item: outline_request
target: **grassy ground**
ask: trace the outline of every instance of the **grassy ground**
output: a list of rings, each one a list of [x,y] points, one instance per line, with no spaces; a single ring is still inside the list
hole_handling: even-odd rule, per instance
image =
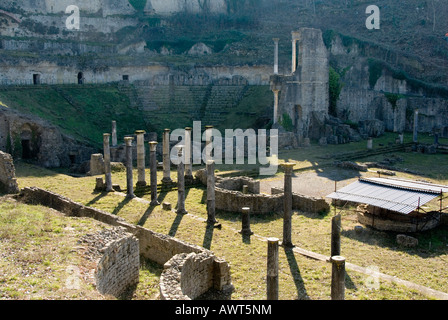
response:
[[[206,189],[198,187],[187,189],[186,207],[189,212],[187,216],[179,216],[174,212],[164,211],[159,207],[152,207],[142,202],[126,200],[122,195],[115,193],[94,193],[95,177],[76,178],[23,163],[17,163],[16,170],[20,187],[37,186],[65,195],[78,202],[111,212],[131,222],[161,233],[168,234],[212,250],[216,255],[224,258],[231,264],[234,289],[231,299],[265,299],[266,243],[257,237],[243,238],[238,232],[241,228],[240,215],[232,213],[218,212],[216,217],[222,224],[222,229],[210,229],[198,218],[206,218]],[[415,235],[419,240],[419,246],[413,249],[400,248],[395,242],[395,234],[365,229],[362,235],[355,234],[354,228],[358,223],[352,208],[345,208],[342,213],[342,252],[348,262],[365,267],[377,267],[381,272],[444,292],[448,292],[448,281],[444,275],[448,252],[447,227],[443,226],[431,231]],[[329,263],[309,259],[290,250],[280,249],[280,299],[330,299],[331,267]],[[331,219],[334,213],[333,209],[327,214],[310,214],[296,211],[293,216],[293,242],[296,246],[325,255],[330,255],[330,241]],[[369,276],[348,270],[346,284],[346,299],[392,299],[397,300],[432,299],[416,291],[382,280],[378,289],[373,289],[367,284]],[[398,165],[414,170],[423,169],[428,173],[423,176],[398,174],[399,177],[430,180],[441,183],[447,183],[446,155],[421,155],[413,153],[396,153],[404,159]],[[316,155],[322,155],[323,147],[314,146],[306,148],[279,154],[281,161],[296,161],[299,167],[311,167],[325,174],[325,166],[317,167],[322,164]],[[278,213],[251,217],[251,227],[255,234],[264,237],[282,237],[282,219]],[[134,299],[154,298],[153,294],[145,294],[146,285],[153,289],[153,279],[160,275],[160,269],[152,268],[143,279],[133,293]],[[362,143],[326,148],[326,152],[345,152],[366,146]],[[177,192],[173,190],[159,192],[159,200],[177,204]],[[126,178],[123,172],[113,174],[113,181],[125,189]],[[136,195],[149,200],[149,189],[136,189]],[[388,135],[378,141],[387,142],[393,135]],[[225,173],[229,168],[218,167],[219,173]],[[283,175],[279,174],[269,179],[281,179]],[[172,171],[172,178],[176,180],[176,174]],[[134,182],[138,178],[135,171]],[[159,171],[159,180],[163,177]]]

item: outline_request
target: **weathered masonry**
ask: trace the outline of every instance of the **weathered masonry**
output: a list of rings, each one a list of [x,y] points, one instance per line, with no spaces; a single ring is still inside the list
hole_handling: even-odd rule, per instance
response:
[[[17,199],[26,203],[48,206],[69,216],[84,217],[92,218],[115,227],[119,227],[130,235],[113,237],[116,241],[104,250],[107,254],[109,249],[126,247],[131,250],[131,257],[127,257],[131,266],[136,264],[134,237],[138,239],[139,251],[140,255],[166,267],[164,273],[173,274],[178,272],[169,268],[178,268],[174,263],[164,265],[176,255],[193,253],[207,259],[194,259],[183,262],[186,266],[181,276],[174,279],[173,286],[181,289],[184,298],[194,299],[198,295],[210,289],[226,290],[232,288],[229,263],[217,257],[210,251],[202,247],[190,244],[181,240],[165,235],[157,233],[143,227],[129,224],[119,217],[100,210],[82,205],[60,195],[38,188],[23,188]],[[105,267],[110,271],[106,274],[98,273],[104,282],[104,290],[111,292],[121,291],[109,284],[111,275],[129,274],[128,284],[132,284],[135,269],[116,268],[104,259],[99,265]],[[172,290],[166,287],[166,277],[162,277],[160,285],[161,295],[165,299],[175,299],[176,297],[169,294]],[[193,285],[196,280],[202,283],[198,292]]]

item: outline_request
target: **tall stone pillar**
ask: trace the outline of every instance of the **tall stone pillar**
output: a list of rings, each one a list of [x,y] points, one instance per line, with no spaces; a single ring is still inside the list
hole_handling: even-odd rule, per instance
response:
[[[267,285],[267,300],[278,300],[279,296],[278,294],[279,292],[279,267],[278,263],[279,257],[279,239],[275,238],[268,238],[267,241],[268,245],[267,260],[267,279],[266,277]]]
[[[418,123],[419,111],[417,108],[414,113],[414,117],[413,134],[413,142],[416,143],[418,142]]]
[[[127,191],[127,197],[129,198],[133,198],[135,197],[133,187],[133,172],[132,151],[132,145],[133,137],[125,137],[124,140],[125,140],[126,150],[126,171]]]
[[[215,166],[215,162],[212,160],[208,160],[206,165],[207,179],[207,212],[208,216],[207,223],[210,224],[216,224],[215,213],[215,172],[214,174]]]
[[[331,243],[331,257],[335,256],[339,256],[341,253],[341,246],[340,242],[341,236],[341,215],[339,214],[332,218]]]
[[[168,184],[172,183],[172,180],[170,176],[170,168],[171,164],[170,155],[170,129],[166,129],[164,130],[163,139],[163,176],[162,183]]]
[[[110,146],[110,134],[108,133],[104,133],[103,135],[103,139],[104,159],[105,173],[106,191],[109,192],[113,191],[112,184],[111,171],[111,167]]]
[[[157,199],[157,158],[156,151],[158,143],[154,141],[150,141],[152,142],[149,142],[150,150],[150,180],[151,196],[151,200],[150,205],[158,205],[160,204]]]
[[[341,256],[336,256],[332,257],[331,256],[332,268],[331,294],[331,300],[345,300],[345,277],[346,273],[345,268],[345,258]]]
[[[279,97],[279,90],[273,90],[274,96],[274,103],[273,120],[273,124],[276,124],[278,121],[278,115]]]
[[[291,238],[292,226],[292,175],[293,169],[295,165],[294,163],[283,163],[282,166],[284,170],[285,175],[284,180],[284,205],[283,228],[283,238],[282,245],[285,247],[291,247],[293,246]]]
[[[177,188],[178,186],[178,195],[177,210],[177,214],[186,214],[188,213],[185,208],[185,182],[184,161],[182,160],[183,154],[183,150],[184,146],[176,146],[178,149],[178,155],[181,159],[181,161],[179,161],[177,173],[178,177]]]
[[[273,38],[274,44],[275,45],[274,50],[274,73],[276,76],[279,72],[278,71],[278,57],[279,51],[278,53],[279,45],[279,38]]]
[[[292,72],[293,74],[296,70],[297,66],[297,41],[298,40],[294,39],[292,41]]]
[[[187,127],[186,129],[185,127],[185,140],[184,138],[185,146],[185,177],[187,183],[188,181],[188,185],[192,183],[194,179],[193,177],[192,166],[192,129],[191,127]]]
[[[135,132],[136,136],[137,144],[137,162],[138,176],[138,180],[135,186],[142,187],[146,186],[145,167],[145,148],[144,139],[145,131],[143,130],[139,130]]]
[[[205,154],[206,156],[205,161],[213,160],[211,153],[213,145],[212,144],[212,140],[213,126],[209,125],[205,127]]]
[[[113,122],[112,120],[112,146],[117,146],[118,142],[117,137],[117,127],[115,119]]]

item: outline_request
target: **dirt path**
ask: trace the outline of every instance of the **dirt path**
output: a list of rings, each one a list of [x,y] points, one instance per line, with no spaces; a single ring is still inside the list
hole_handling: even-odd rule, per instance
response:
[[[292,179],[293,188],[293,192],[309,196],[318,197],[325,197],[335,190],[335,180],[337,183],[337,188],[339,189],[355,181],[360,177],[359,173],[353,170],[349,170],[337,168],[326,168],[324,169],[295,174]],[[279,177],[272,180],[261,180],[260,187],[260,191],[263,193],[270,194],[271,187],[279,187],[283,188],[283,177]]]

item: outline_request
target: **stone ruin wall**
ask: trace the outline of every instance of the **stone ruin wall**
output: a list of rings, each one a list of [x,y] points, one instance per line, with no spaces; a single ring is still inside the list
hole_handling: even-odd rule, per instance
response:
[[[265,214],[279,212],[283,211],[283,190],[279,188],[271,188],[271,195],[260,193],[260,182],[251,178],[245,177],[223,178],[217,177],[215,187],[215,203],[216,209],[231,212],[237,212],[242,213],[242,207],[249,207],[252,214]],[[298,210],[313,213],[317,213],[326,212],[330,209],[329,205],[325,200],[293,193],[293,210]],[[206,169],[201,169],[196,171],[195,176],[198,181],[204,185],[207,185]],[[248,193],[243,193],[242,190],[245,184],[248,188]]]
[[[439,225],[445,223],[446,225],[447,215],[448,214],[436,212],[428,215],[422,215],[418,216],[415,212],[408,215],[404,215],[397,213],[391,212],[385,209],[375,207],[368,205],[359,205],[356,210],[359,224],[360,223],[378,230],[385,231],[402,232],[406,233],[421,232],[433,229]]]
[[[138,239],[123,228],[114,228],[101,231],[94,234],[86,234],[79,242],[88,246],[89,258],[95,261],[96,265],[95,273],[96,287],[99,292],[104,295],[111,295],[117,297],[124,293],[128,288],[138,283],[139,279],[140,260]]]
[[[205,253],[183,253],[175,256],[164,265],[164,270],[161,276],[160,285],[160,294],[161,300],[192,300],[197,298],[204,294],[211,288],[218,290],[224,290],[230,286],[230,272],[228,264],[224,260],[216,259],[212,255]]]
[[[139,249],[139,254],[144,257],[160,265],[164,265],[174,256],[185,253],[203,254],[213,257],[213,268],[205,269],[213,275],[203,273],[201,271],[201,275],[206,278],[212,277],[213,282],[205,282],[211,286],[207,289],[218,288],[222,289],[231,286],[231,282],[230,267],[228,263],[214,256],[212,252],[202,247],[188,243],[170,236],[154,232],[148,229],[136,225],[132,225],[126,222],[122,218],[100,210],[82,205],[55,193],[38,188],[33,187],[22,189],[17,200],[31,204],[37,204],[50,207],[69,216],[84,217],[92,218],[115,227],[122,227],[124,230],[138,239]],[[196,266],[189,267],[192,271],[187,274],[194,274]],[[196,267],[201,270],[201,263]],[[189,294],[195,295],[195,292]],[[126,241],[123,243],[130,243]]]
[[[14,194],[19,192],[19,189],[16,177],[15,176],[15,169],[12,157],[10,154],[0,151],[0,192],[3,192],[7,194]]]

